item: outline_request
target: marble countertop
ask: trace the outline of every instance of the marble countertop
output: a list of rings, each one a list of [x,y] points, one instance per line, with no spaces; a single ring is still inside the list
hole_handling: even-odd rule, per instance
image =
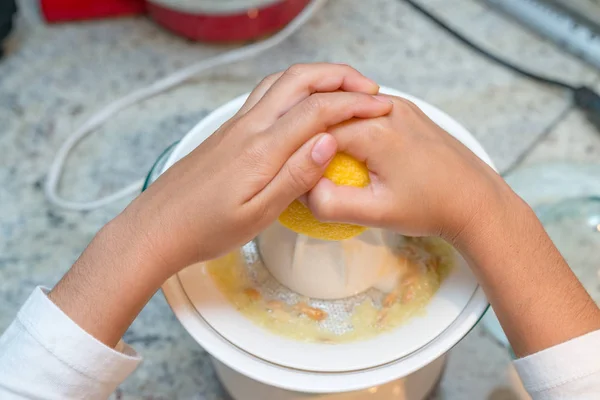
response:
[[[431,102],[459,120],[479,139],[502,171],[520,164],[556,159],[597,161],[600,154],[600,135],[572,108],[568,93],[531,82],[490,63],[457,43],[399,0],[372,0],[367,8],[362,0],[333,0],[293,38],[255,60],[238,63],[198,77],[184,85],[127,110],[80,144],[68,161],[60,192],[66,197],[85,201],[106,194],[145,174],[162,149],[186,133],[203,116],[223,102],[250,89],[263,76],[297,62],[330,61],[349,63],[384,85],[395,87]],[[127,200],[89,213],[67,212],[48,206],[41,189],[54,152],[76,126],[102,105],[190,63],[224,51],[227,47],[191,43],[169,34],[142,17],[48,26],[41,23],[32,1],[23,1],[18,26],[5,59],[0,62],[0,257],[0,332],[9,324],[18,309],[36,285],[52,286],[73,262],[100,227],[123,209]],[[113,397],[121,399],[226,399],[204,351],[184,332],[159,292],[149,303],[124,338],[146,357],[142,365]],[[576,82],[597,85],[598,72],[533,35],[475,0],[426,0],[422,2],[482,45],[528,68]],[[435,399],[518,399],[511,386],[508,354],[478,326],[451,352],[448,367]]]

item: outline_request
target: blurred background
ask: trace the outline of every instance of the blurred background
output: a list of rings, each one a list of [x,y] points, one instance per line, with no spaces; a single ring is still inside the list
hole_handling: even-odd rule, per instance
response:
[[[600,1],[588,0],[330,0],[292,36],[259,55],[198,74],[179,86],[132,106],[108,119],[98,131],[84,138],[67,159],[59,188],[62,197],[79,202],[97,199],[145,176],[161,152],[219,105],[250,89],[263,77],[297,62],[346,62],[380,83],[422,98],[454,117],[475,135],[516,190],[529,202],[549,203],[600,196],[597,181],[600,174],[600,99],[593,94],[600,86]],[[26,0],[18,1],[0,0],[0,195],[0,332],[6,328],[35,285],[51,286],[62,276],[100,227],[114,217],[134,195],[93,210],[73,212],[49,203],[43,193],[47,174],[58,149],[79,126],[102,107],[194,63],[262,40],[285,26],[310,2],[306,0]],[[206,355],[178,323],[160,293],[150,302],[124,338],[145,357],[144,363],[115,394],[114,399],[226,399]],[[433,399],[524,399],[512,373],[510,352],[490,317],[486,325],[481,323],[450,353],[448,366]],[[588,285],[600,291],[600,275],[590,274]],[[552,213],[545,207],[543,216],[560,232]],[[564,251],[581,252],[580,244],[567,243]],[[580,227],[588,234],[584,215]]]

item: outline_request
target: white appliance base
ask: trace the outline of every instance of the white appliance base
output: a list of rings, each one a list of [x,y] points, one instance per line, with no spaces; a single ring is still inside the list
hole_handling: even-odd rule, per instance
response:
[[[408,376],[383,385],[360,391],[326,394],[303,393],[290,391],[263,384],[233,370],[215,359],[211,358],[219,379],[234,400],[424,400],[435,388],[441,378],[446,362],[446,354],[430,364]]]

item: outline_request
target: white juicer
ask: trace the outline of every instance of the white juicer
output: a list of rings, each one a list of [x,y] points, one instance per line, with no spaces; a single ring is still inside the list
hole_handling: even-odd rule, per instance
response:
[[[164,295],[181,323],[206,351],[211,354],[217,374],[234,400],[376,400],[423,400],[433,389],[443,373],[445,353],[464,337],[478,321],[488,307],[487,300],[465,262],[455,251],[455,265],[426,306],[422,314],[391,330],[363,340],[337,343],[299,341],[273,333],[246,318],[221,292],[208,272],[205,263],[192,265],[169,279],[163,286]],[[390,290],[389,282],[398,280],[397,271],[387,268],[394,256],[392,249],[400,238],[385,231],[370,229],[355,238],[339,242],[321,241],[296,234],[276,222],[242,250],[247,262],[262,262],[272,276],[297,297],[342,301],[373,287],[385,292]],[[248,95],[243,95],[222,106],[201,121],[174,147],[160,171],[164,171],[199,145],[240,108]],[[418,106],[434,121],[468,147],[485,162],[492,166],[490,158],[469,132],[444,113],[423,101],[389,88],[382,88],[380,92],[407,98]]]

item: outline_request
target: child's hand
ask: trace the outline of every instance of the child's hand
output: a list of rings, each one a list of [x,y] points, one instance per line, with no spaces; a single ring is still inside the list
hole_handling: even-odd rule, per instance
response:
[[[501,200],[503,195],[511,190],[494,171],[463,145],[428,118],[420,109],[410,102],[401,98],[391,97],[394,103],[393,109],[389,114],[375,119],[347,121],[329,130],[338,142],[338,151],[345,152],[366,163],[371,173],[371,184],[365,188],[338,186],[324,178],[312,189],[307,198],[308,204],[315,216],[324,221],[338,221],[385,228],[409,235],[441,235],[452,242],[473,219],[493,200]]]
[[[317,218],[326,221],[346,222],[386,228],[407,235],[439,235],[454,245],[470,266],[487,296],[517,356],[524,356],[538,352],[600,329],[600,310],[582,286],[548,236],[532,209],[512,191],[500,176],[463,145],[434,123],[413,104],[400,98],[393,98],[393,109],[388,115],[373,119],[349,121],[329,130],[338,143],[338,149],[366,162],[371,174],[371,184],[364,188],[337,186],[324,178],[306,195],[307,203]]]
[[[194,151],[167,171],[125,211],[147,235],[149,247],[156,256],[163,259],[171,274],[191,263],[216,257],[250,240],[275,220],[292,201],[312,188],[320,178],[337,149],[336,143],[331,135],[324,133],[329,127],[354,117],[363,118],[379,117],[388,113],[393,106],[388,99],[375,97],[378,92],[378,86],[355,70],[345,65],[326,64],[295,65],[285,72],[269,76],[259,84],[240,111]]]

